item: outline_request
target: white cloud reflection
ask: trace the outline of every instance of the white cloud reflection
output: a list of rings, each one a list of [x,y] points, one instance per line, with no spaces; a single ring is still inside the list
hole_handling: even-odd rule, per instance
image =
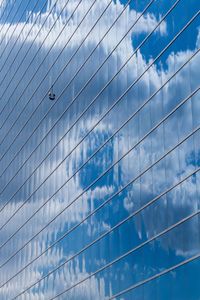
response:
[[[82,192],[92,176],[91,172],[102,173],[105,169],[107,163],[111,164],[128,151],[133,142],[134,136],[139,134],[132,129],[126,127],[122,134],[113,140],[89,166],[83,173],[78,173],[37,215],[31,222],[31,226],[25,228],[10,242],[6,245],[1,255],[1,263],[60,212],[78,195]],[[120,117],[115,119],[113,112],[99,124],[92,135],[74,152],[72,156],[61,165],[56,173],[47,180],[44,189],[37,193],[23,208],[6,227],[2,234],[2,241],[6,240],[26,219],[60,187],[92,152],[96,150],[101,143],[118,128],[134,109],[121,105],[115,111]],[[95,200],[101,202],[115,193],[117,187],[107,178],[89,191],[56,220],[23,250],[23,255],[18,256],[4,267],[1,276],[1,283],[14,274],[24,265],[44,250],[53,241],[73,225],[78,223],[90,213],[95,207]],[[98,82],[89,86],[77,105],[77,112],[74,108],[64,117],[59,129],[55,129],[37,156],[30,160],[28,170],[33,170],[47,151],[65,131],[84,107],[81,101],[85,101],[85,105],[91,101],[98,91],[116,71],[116,65],[121,66],[134,51],[132,41],[138,34],[147,34],[153,30],[160,20],[152,13],[146,13],[111,57],[107,66],[99,72]],[[5,222],[23,202],[36,185],[46,178],[65,156],[97,121],[101,110],[105,111],[113,95],[103,95],[100,99],[105,106],[97,105],[97,113],[88,114],[85,122],[79,122],[77,127],[58,146],[49,160],[43,164],[43,169],[31,178],[30,185],[16,195],[14,203],[8,205],[2,216],[1,225]],[[59,244],[23,272],[0,291],[1,299],[8,299],[15,295],[33,282],[42,277],[42,273],[52,269],[73,253],[73,248],[68,245],[73,237],[70,237],[65,244]],[[108,35],[87,65],[68,90],[68,96],[70,101],[86,80],[114,47],[138,16],[138,11],[127,9],[118,22],[116,26]],[[62,290],[68,285],[88,276],[90,272],[84,257],[82,259],[76,258],[68,267],[64,268],[27,294],[21,299],[47,299]],[[99,40],[111,25],[124,6],[117,1],[110,6],[81,49],[78,57],[80,64],[76,62],[66,70],[56,87],[56,94],[60,92]],[[138,98],[139,104],[149,97],[151,91],[157,90],[161,84],[174,73],[174,61],[178,69],[191,55],[194,51],[188,50],[169,53],[166,63],[167,67],[159,69],[157,65],[153,66],[141,80],[138,86],[139,91],[143,91]],[[53,62],[92,3],[92,0],[85,0],[61,35],[53,49],[27,91],[23,96],[17,108],[19,111],[48,69],[49,65]],[[41,15],[31,31],[18,58],[18,65],[27,48],[33,41],[38,31],[41,30],[28,56],[19,69],[25,70],[27,63],[41,44],[48,33],[49,29],[60,13],[66,1],[59,0],[44,26],[41,25],[56,1],[49,1],[46,12]],[[51,73],[51,81],[57,77],[64,64],[77,48],[92,26],[91,21],[97,18],[109,2],[108,0],[97,1],[94,7],[63,53],[56,66]],[[117,98],[140,73],[147,68],[149,62],[139,50],[136,59],[132,59],[111,87],[114,92],[113,99]],[[16,96],[20,95],[21,90],[54,42],[65,25],[66,21],[76,7],[78,0],[69,1],[35,61],[35,65],[31,67],[23,83],[16,91]],[[148,145],[141,144],[139,152],[133,152],[120,163],[119,169],[115,168],[113,177],[114,183],[123,186],[136,175],[136,170],[130,167],[134,158],[140,153],[140,162],[148,162],[149,149]],[[68,299],[104,299],[108,293],[106,289],[106,279],[100,277],[94,277],[76,289]],[[173,105],[174,95],[171,91],[182,89],[188,75],[186,66],[186,72],[181,72],[165,91],[166,107]],[[44,121],[38,132],[38,136],[45,133],[55,121],[59,114],[66,105],[65,96],[60,100],[60,107],[54,109]],[[100,231],[98,223],[87,221],[83,230],[83,238],[92,239],[91,232],[96,234]],[[26,178],[27,174],[20,173],[5,192],[1,198],[5,201],[21,183],[21,174]],[[6,36],[4,47],[8,43],[9,50],[25,24],[21,23],[17,27],[11,41],[12,26]],[[20,159],[27,157],[37,139],[36,134],[31,142],[24,148],[14,167],[20,167]],[[38,15],[34,13],[30,21],[25,27],[13,55],[25,38]],[[49,77],[36,94],[35,98],[41,97],[49,89]],[[132,197],[128,195],[124,200],[124,208],[130,213],[133,209]],[[47,100],[42,106],[36,118],[36,124],[49,106]],[[198,70],[190,64],[191,75],[196,81],[193,86],[198,85]],[[144,180],[143,192],[148,199],[150,190],[148,178]],[[160,26],[159,33],[162,37],[167,36],[167,25],[164,21]],[[147,236],[151,236],[151,219],[146,218],[145,228]],[[0,24],[0,37],[4,36],[9,24]],[[26,127],[23,133],[23,139],[27,138],[34,123]],[[109,220],[102,220],[102,231],[110,228]],[[76,235],[81,239],[74,242],[77,249],[83,247],[81,236]],[[130,105],[134,106],[136,93],[133,89],[128,96],[134,100]],[[16,124],[15,134],[20,130],[21,126],[20,122]],[[174,177],[175,172],[173,162],[169,167]],[[3,128],[6,133],[11,125],[7,123]],[[0,151],[5,152],[7,144],[3,143]],[[196,56],[193,62],[198,65],[200,56]],[[15,77],[13,81],[13,87],[17,84],[19,78]],[[179,210],[180,206],[173,202],[173,208]],[[184,88],[181,98],[186,94],[188,87]],[[144,122],[144,127],[148,128],[148,117]],[[156,181],[159,183],[160,174],[158,169]],[[17,62],[11,69],[11,74],[17,67]],[[28,114],[34,106],[29,105]],[[199,46],[199,34],[197,40],[197,49]],[[11,90],[4,94],[9,97]],[[190,164],[184,168],[193,168]],[[161,206],[159,214],[164,212]],[[140,237],[140,228],[136,226]],[[181,254],[181,249],[177,249],[177,253]],[[7,177],[12,177],[12,171]],[[6,67],[1,73],[6,72]],[[99,167],[94,170],[94,165]],[[9,59],[8,64],[13,61]],[[83,98],[87,95],[88,99]]]

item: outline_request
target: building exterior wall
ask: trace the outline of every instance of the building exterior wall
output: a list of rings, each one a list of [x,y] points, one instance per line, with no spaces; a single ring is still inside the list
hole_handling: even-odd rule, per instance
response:
[[[200,1],[196,0],[14,0],[0,0],[0,300],[23,299],[101,300],[105,299],[132,300],[200,300],[200,169],[200,96],[199,92],[200,40]],[[55,97],[54,101],[49,100],[49,92],[52,86]]]

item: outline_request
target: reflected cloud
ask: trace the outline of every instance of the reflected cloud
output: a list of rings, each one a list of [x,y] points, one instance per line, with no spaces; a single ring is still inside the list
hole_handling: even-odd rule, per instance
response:
[[[121,129],[122,124],[157,90],[200,48],[200,32],[199,28],[195,50],[175,51],[172,46],[167,53],[164,67],[162,60],[153,65],[117,105],[99,122],[100,118],[109,108],[154,60],[148,58],[139,50],[85,115],[58,144],[48,158],[42,162],[45,157],[109,80],[134,52],[134,40],[141,36],[147,36],[158,24],[162,17],[151,11],[144,14],[99,72],[62,118],[55,127],[55,122],[131,26],[142,12],[128,7],[121,16],[113,28],[52,109],[2,177],[1,189],[11,179],[10,185],[1,193],[1,208],[11,197],[12,200],[1,213],[2,226],[30,196],[29,200],[1,231],[1,246],[18,228],[19,232],[1,250],[1,265],[32,237],[41,230],[40,234],[33,240],[2,268],[1,285],[10,278],[30,261],[39,255],[66,232],[84,220],[87,216],[115,194],[121,188],[125,186],[166,152],[193,130],[192,109],[192,100],[162,125],[160,137],[152,134],[130,151],[133,146],[182,100],[198,87],[199,79],[198,67],[200,58],[198,54],[146,105]],[[92,0],[83,0],[66,27],[66,22],[73,13],[79,1],[73,0],[63,10],[66,0],[49,1],[45,12],[28,12],[26,16],[31,16],[28,23],[19,23],[13,35],[14,24],[0,24],[0,38],[6,34],[2,49],[7,45],[10,50],[23,29],[17,44],[13,49],[6,66],[0,71],[1,75],[12,76],[19,67],[11,85],[7,90],[8,78],[0,86],[5,103],[9,99],[10,103],[2,115],[2,122],[8,118],[0,130],[1,136],[0,154],[4,155],[13,139],[25,124],[24,128],[2,160],[1,164],[3,171],[51,106],[46,98],[33,116],[31,114],[39,103],[63,68],[90,30],[93,24],[109,3],[109,0],[96,1],[88,16],[59,57],[63,48],[92,4]],[[178,181],[195,169],[194,144],[186,143],[173,152],[173,157],[169,154],[164,163],[143,176],[129,189],[125,189],[122,196],[116,196],[116,202],[106,206],[105,214],[92,216],[24,270],[0,290],[0,299],[10,299],[68,259],[105,232],[110,231],[112,227],[129,215],[137,208],[159,194],[165,187]],[[103,239],[103,247],[76,257],[66,265],[31,289],[21,299],[47,299],[60,292],[70,285],[90,275],[97,268],[104,265],[113,259],[115,251],[122,254],[132,246],[132,242],[127,237],[126,246],[118,244],[123,235],[120,231],[117,238]],[[125,6],[119,1],[113,1],[80,49],[78,53],[63,73],[54,86],[57,97],[113,23]],[[118,276],[113,267],[106,279],[105,274],[94,276],[67,294],[69,299],[104,299],[113,293]],[[183,218],[188,210],[195,211],[196,195],[196,182],[191,178],[171,195],[167,195],[167,204],[172,212],[168,219],[168,226],[177,221],[176,216]],[[154,214],[150,209],[142,220],[137,221],[124,232],[135,237],[141,244],[144,237],[151,238],[159,228],[155,229]],[[191,242],[190,249],[185,249],[176,237],[176,241],[180,246],[174,249],[174,237],[169,241],[162,239],[159,251],[165,256],[168,248],[173,249],[173,258],[192,256],[198,246],[196,242]],[[166,219],[166,202],[160,199],[156,217],[160,220]],[[163,21],[156,33],[162,41],[168,34],[168,21]],[[20,117],[20,112],[45,75],[46,78],[35,93],[34,97]],[[107,139],[111,139],[87,164],[77,171]],[[31,157],[30,154],[53,125],[53,129]],[[22,82],[21,77],[37,51],[39,51]],[[115,163],[117,164],[91,187],[87,189],[96,179]],[[12,180],[13,174],[30,155],[30,159]],[[15,194],[17,190],[40,164],[40,168],[33,174],[24,186]],[[194,231],[195,221],[187,227],[188,235]],[[19,228],[43,205],[34,217],[21,229]],[[20,96],[33,75],[33,80],[20,98]],[[57,63],[50,72],[46,73],[56,59]],[[134,268],[142,269],[140,259]],[[17,51],[25,40],[25,43],[18,55]],[[22,64],[19,64],[28,50],[29,51]],[[34,191],[45,180],[44,185],[35,192]],[[91,266],[91,258],[95,258],[94,266]],[[163,151],[159,145],[162,136]],[[17,116],[20,120],[12,127]],[[163,177],[167,165],[167,177]],[[11,61],[17,55],[16,63]],[[88,136],[77,146],[86,134]],[[37,77],[33,72],[38,68]],[[191,77],[193,82],[186,85]],[[17,108],[12,112],[13,103]],[[52,220],[52,224],[42,230]],[[31,119],[26,125],[26,118]],[[154,102],[159,104],[155,109]],[[157,108],[155,119],[153,114]],[[112,137],[116,130],[120,131]],[[131,265],[125,262],[125,267]],[[158,43],[158,49],[162,49]],[[123,156],[125,157],[116,163]]]

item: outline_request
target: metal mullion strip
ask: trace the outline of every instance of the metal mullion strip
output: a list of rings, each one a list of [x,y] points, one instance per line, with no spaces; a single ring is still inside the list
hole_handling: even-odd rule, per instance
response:
[[[17,0],[14,0],[14,2],[5,20],[2,27],[0,29],[0,33],[1,33],[10,15],[13,9],[14,5],[16,1]],[[2,18],[8,7],[9,3],[7,1],[7,4],[6,4],[3,12],[0,18],[0,22],[2,19]]]
[[[136,53],[141,46],[143,45],[150,35],[152,35],[157,28],[163,20],[170,12],[173,8],[171,8],[160,21],[156,27],[154,29],[143,41],[137,48],[134,52],[115,75],[114,76],[103,88],[97,95],[93,100],[91,104],[84,110],[79,118],[79,120],[82,116],[88,109],[96,100],[107,87],[123,68],[131,59]],[[70,107],[71,105],[82,92],[84,90],[85,86],[84,86],[78,94],[69,105],[61,115],[56,122],[48,132],[44,138],[42,140],[38,146],[34,149],[26,160],[25,162],[29,159],[34,152],[40,145],[44,140],[48,133],[55,127],[58,122]],[[64,138],[72,127],[61,137],[61,138],[42,161],[35,170],[36,171],[41,165],[45,160],[52,152],[63,138]],[[117,101],[117,102],[113,104],[112,108],[119,102],[124,95],[122,95]],[[98,125],[101,120],[92,128],[90,132]],[[177,0],[174,6],[177,5],[180,0]],[[59,97],[61,97],[65,90],[66,89],[64,89]],[[110,110],[102,117],[104,118],[110,111]],[[95,75],[98,71],[102,66],[102,64],[95,73]],[[86,85],[90,83],[91,78],[90,78]],[[40,123],[39,123],[35,130],[34,131],[39,127]],[[31,177],[33,173],[32,173],[26,181]],[[0,194],[5,190],[5,186],[4,188]],[[134,81],[133,85],[130,88],[137,82]],[[104,61],[104,63],[106,62],[108,58]],[[127,89],[125,93],[129,91]],[[45,115],[42,119],[42,121],[45,117]],[[144,75],[145,71],[141,76]],[[84,138],[87,137],[88,133]],[[16,174],[15,175],[20,171],[18,170]],[[23,162],[22,166],[25,164]],[[18,190],[16,193],[20,190],[18,188]],[[78,121],[76,120],[75,124]],[[0,211],[1,212],[3,208]],[[159,58],[158,56],[157,59]],[[93,77],[94,73],[92,76]],[[66,156],[65,159],[67,158]]]
[[[199,130],[199,127],[198,126],[196,130],[195,130],[184,139],[171,149],[155,162],[144,170],[137,176],[133,179],[127,184],[119,191],[118,191],[108,199],[106,203],[108,202],[121,192],[126,188],[132,183],[143,175],[158,163],[176,148],[198,130]],[[31,238],[31,240],[41,232],[57,218],[59,216],[77,200],[83,195],[88,188],[87,188],[68,205],[56,216],[45,226],[45,228],[41,229],[35,236]],[[42,205],[23,225],[11,236],[9,238],[3,245],[1,245],[0,249],[10,240],[11,240],[14,235],[19,232],[19,231],[31,218],[37,214],[37,212],[45,205]],[[108,169],[110,169],[120,161],[137,146],[134,146],[124,155],[116,162]],[[181,102],[182,103],[179,107],[189,99],[191,98],[191,94],[190,96]],[[167,117],[167,118],[179,108],[176,107]],[[158,123],[154,128],[154,131],[159,125]],[[148,132],[142,140],[144,140],[146,136],[150,134]],[[162,120],[162,122],[159,122],[160,124],[164,122],[166,120]],[[52,198],[60,189],[51,197]],[[97,181],[99,180],[99,176],[96,180]],[[141,141],[137,143],[138,145],[139,143],[140,145]],[[51,199],[49,199],[45,202],[47,202]],[[106,170],[104,173],[105,173],[108,171]],[[106,204],[104,203],[102,206],[103,206]],[[103,176],[101,175],[100,175],[101,177]],[[2,287],[1,285],[0,288]]]
[[[25,54],[24,54],[20,64],[21,65],[27,56],[27,55],[34,44],[34,43],[39,35],[44,25],[48,19],[48,18],[52,12],[57,3],[57,0],[54,5],[52,7],[48,14],[45,18],[42,24],[35,37],[31,43],[28,49]],[[41,14],[42,11],[49,0],[45,0],[45,2],[43,6],[40,11],[40,14],[38,14],[30,29],[27,34],[26,38],[23,40],[22,44],[16,54],[12,62],[12,64],[15,62],[17,57],[26,41],[33,28],[36,23],[38,19]],[[5,92],[9,87],[14,78],[20,67],[19,65],[17,69],[11,78],[9,79],[9,83],[4,91],[5,94]],[[1,86],[8,74],[6,73],[1,81],[0,86],[1,88]],[[2,93],[1,98],[3,95]],[[16,86],[15,89],[17,88]],[[1,115],[1,111],[0,113]],[[69,0],[68,1],[69,3]]]
[[[34,6],[31,13],[28,17],[19,33],[19,34],[16,39],[3,64],[0,68],[1,69],[0,72],[1,73],[4,67],[7,63],[9,57],[16,45],[19,40],[22,33],[24,29],[28,23],[33,13],[33,12],[37,6],[40,1],[41,0],[37,0],[37,1]],[[29,1],[26,8],[25,9],[20,19],[16,25],[14,30],[9,38],[10,41],[14,34],[14,33],[18,26],[28,6],[31,1],[32,0],[29,0]],[[6,49],[9,44],[9,42],[8,42],[5,47],[3,51],[0,56],[0,60],[2,59],[3,55],[4,54]],[[40,12],[41,14],[41,12],[45,6],[45,4],[48,2],[46,1],[42,8]],[[1,79],[0,83],[0,87],[3,81],[3,79]],[[10,67],[13,63],[13,60],[12,63],[11,62]],[[39,15],[35,18],[37,19]],[[6,74],[7,76],[7,73]]]
[[[1,13],[0,14],[0,21],[1,21],[4,14],[7,8],[8,4],[8,1],[6,4],[6,0],[3,0],[1,5],[0,8],[1,9],[3,9]]]
[[[4,53],[7,48],[7,47],[9,44],[9,42],[12,38],[19,24],[23,17],[25,12],[29,5],[31,1],[32,0],[29,0],[28,2],[27,0],[27,4],[21,15],[20,19],[17,22],[12,32],[10,38],[9,36],[9,41],[8,41],[0,55],[0,60],[1,60]],[[2,43],[9,31],[9,30],[13,24],[12,25],[13,19],[10,23],[9,28],[6,32],[4,36],[1,40],[0,45],[0,47]],[[4,63],[5,65],[7,61],[7,57]],[[34,10],[38,2],[37,2],[33,9]],[[17,38],[14,44],[15,45],[17,40],[18,40]],[[23,0],[22,0],[20,5],[22,4]],[[2,72],[2,67],[0,67],[0,68]],[[25,24],[27,24],[26,21]],[[19,7],[18,10],[20,7],[19,5]],[[14,46],[11,48],[12,49]]]
[[[1,230],[12,218],[25,204],[31,197],[41,186],[52,174],[52,172],[45,180],[25,201],[9,219],[0,229]],[[165,51],[170,46],[174,39],[178,37],[185,27],[186,29],[188,24],[187,22],[187,24],[176,36],[163,50],[162,52]],[[148,66],[147,71],[155,62],[155,60],[157,60],[160,55],[161,57],[161,53],[160,53],[154,61]],[[112,105],[115,106],[117,102],[121,100],[123,98],[124,94]],[[200,89],[198,88],[192,93],[194,94]],[[99,123],[105,116],[105,115],[97,122]],[[60,190],[66,183],[66,182],[58,189]],[[110,111],[112,108],[112,107],[108,110]],[[93,184],[97,181],[95,179],[95,182],[91,184]],[[182,105],[183,103],[181,102],[180,104]],[[108,169],[106,172],[107,172],[110,170]],[[2,211],[4,207],[0,210]],[[146,70],[143,72],[146,73]],[[132,85],[136,82],[134,80],[134,83]],[[143,76],[143,73],[142,75],[139,76]],[[135,80],[137,81],[140,79]],[[128,91],[130,88],[129,86]],[[101,178],[96,179],[98,180]],[[15,193],[16,194],[18,191]],[[6,203],[5,206],[7,205]],[[1,245],[0,248],[1,250]],[[197,13],[196,15],[198,15]],[[190,96],[191,98],[191,95]]]
[[[130,250],[116,259],[111,262],[107,264],[103,267],[99,269],[95,272],[91,274],[85,278],[78,282],[72,286],[68,288],[64,291],[60,293],[54,297],[53,296],[50,300],[56,299],[58,297],[64,294],[82,283],[86,281],[92,277],[110,267],[114,264],[131,254],[147,245],[151,242],[161,237],[174,229],[179,226],[183,224],[188,221],[194,217],[199,215],[200,211],[199,209],[198,211],[192,214],[191,214],[187,217],[167,228],[158,234],[149,239],[141,244]],[[16,299],[17,296],[12,300]],[[198,256],[200,257],[200,253]]]
[[[11,27],[12,24],[13,26],[13,22],[18,13],[23,2],[23,0],[21,0],[21,1],[13,17],[12,18],[12,19],[9,24],[7,29],[3,37],[1,37],[0,45],[0,47],[5,38]],[[27,5],[26,5],[25,9],[22,13],[21,19],[22,18],[24,13],[30,2],[30,0],[29,1]],[[11,8],[10,13],[13,9],[14,6],[15,8],[16,1],[17,0],[15,0]],[[1,28],[0,32],[1,34],[1,30],[2,32],[4,26],[5,26],[7,19],[4,23],[3,27]],[[7,18],[8,20],[8,15]],[[20,18],[19,21],[20,23]]]
[[[15,91],[18,87],[21,81],[24,77],[27,71],[33,62],[35,58],[39,52],[42,48],[49,35],[53,29],[60,16],[69,2],[71,0],[67,0],[66,4],[64,6],[56,19],[51,27],[43,41],[38,49],[34,55],[29,63],[29,64],[23,75],[20,79],[13,92],[9,98],[7,102],[4,106],[2,110],[0,112],[0,116],[11,99],[14,94]],[[61,35],[68,24],[68,23],[73,16],[80,4],[81,4],[82,0],[80,0],[75,8],[73,12],[68,19],[65,24],[61,31],[57,37],[53,44],[48,51],[42,62],[40,63],[39,67],[41,66],[43,62],[46,58]],[[15,104],[16,105],[22,96],[24,94],[22,93]],[[34,77],[33,75],[31,78],[31,79],[28,84],[30,84]],[[6,91],[7,87],[4,91],[1,97],[3,97]],[[1,130],[4,124],[4,122],[0,127]],[[9,84],[8,87],[11,83],[11,80]],[[27,85],[25,89],[29,86]],[[37,74],[35,73],[34,73],[35,75]],[[38,68],[37,69],[38,71]]]
[[[168,151],[160,158],[150,166],[148,167],[141,173],[133,179],[108,199],[92,212],[84,219],[69,230],[62,236],[51,245],[39,255],[21,269],[14,275],[3,284],[0,288],[16,277],[18,275],[39,258],[64,238],[71,233],[76,229],[97,212],[123,191],[131,184],[132,184],[147,172],[153,167],[161,161],[183,143],[192,136],[198,131],[200,130],[200,126],[199,126],[189,134],[182,139],[178,144],[173,147]],[[57,267],[49,273],[37,281],[37,283],[41,281],[53,273],[54,271],[63,266],[73,258],[77,256],[97,242],[105,236],[120,226],[133,217],[137,215],[145,209],[157,201],[163,196],[165,195],[173,189],[189,178],[193,175],[200,171],[200,168],[197,169],[175,184],[154,198],[123,220],[121,221],[112,228],[108,230],[108,231],[85,247],[66,261]],[[44,228],[38,232],[35,236],[31,238],[31,240],[24,245],[22,249],[40,233],[44,230]],[[1,267],[5,265],[8,261],[16,255],[16,253],[11,256],[8,260],[1,265]],[[48,225],[52,223],[54,221],[50,221]],[[45,228],[46,230],[47,226],[46,224]],[[52,220],[55,220],[56,216],[55,218]]]
[[[142,281],[137,284],[133,285],[130,287],[109,298],[108,300],[112,300],[117,298],[115,297],[118,297],[126,293],[143,285],[164,275],[173,271],[183,266],[200,258],[200,253],[196,255],[188,259],[187,259],[180,263],[175,265],[174,266],[163,271],[147,279]]]
[[[162,90],[162,89],[177,73],[191,60],[194,55],[191,56],[189,60],[174,73],[163,85],[163,86],[158,89],[140,108],[127,120],[126,120],[120,128],[109,138],[90,156],[84,164],[85,165],[109,142],[129,121],[148,103],[158,92]],[[5,262],[1,265],[0,264],[0,268],[2,267],[12,258],[18,253],[30,242],[49,225],[47,223],[47,225],[31,238],[28,242],[26,242],[24,246],[23,246],[19,249]],[[199,129],[197,126],[197,129],[191,134],[193,134]],[[196,53],[197,53],[200,51],[198,50]],[[81,166],[79,169],[80,170]],[[132,181],[131,182],[132,184]]]
[[[25,143],[15,155],[14,157],[1,174],[0,177],[1,177],[12,162],[21,151],[28,141],[32,136],[38,128],[47,115],[53,107],[56,104],[53,104],[44,116],[40,121],[36,128],[34,130],[26,141]],[[53,126],[45,135],[45,136],[40,143],[31,153],[14,176],[16,176],[18,172],[19,172],[21,168],[29,159],[36,150],[39,147],[46,137],[55,126],[60,119],[62,117],[59,117],[59,118]],[[114,51],[115,50],[117,46],[116,46],[109,55],[103,63],[98,69],[92,76],[94,79],[94,77],[103,65],[108,59]],[[66,113],[76,99],[75,100],[73,99],[71,103],[69,105],[65,110],[64,113]],[[69,86],[74,79],[77,74],[75,74],[75,75],[69,83],[65,89]],[[59,99],[62,95],[63,92],[64,94],[64,91],[62,91],[61,95],[57,98]],[[89,59],[92,54],[94,53],[91,53],[87,59]],[[78,73],[83,66],[83,64],[80,69],[79,69],[77,73]],[[57,146],[57,144],[62,140],[59,140],[55,147]],[[92,52],[96,50],[96,46],[95,48]],[[101,41],[106,37],[104,36]],[[138,18],[136,22],[134,24],[140,19]],[[128,34],[126,32],[126,34],[123,38]],[[0,195],[3,191],[3,189],[0,193]],[[87,83],[88,86],[89,82],[89,80]],[[156,1],[154,0],[150,2],[153,3],[151,2]],[[44,98],[42,100],[46,98],[44,96]],[[13,176],[11,180],[14,178]],[[122,40],[121,38],[120,43]],[[92,80],[92,78],[89,79]],[[62,115],[63,117],[63,112]],[[27,123],[24,125],[25,126]],[[7,151],[9,150],[8,148]],[[147,7],[146,8],[147,10]],[[118,44],[119,46],[119,43]],[[84,63],[85,65],[85,62]],[[83,92],[83,89],[82,90]],[[23,131],[23,128],[22,129]],[[5,190],[5,187],[4,188]]]
[[[5,11],[3,10],[1,14],[1,10],[4,9],[2,8],[6,6],[4,6],[5,4],[5,0],[4,0],[1,2],[0,9],[0,21],[1,19],[2,13]]]

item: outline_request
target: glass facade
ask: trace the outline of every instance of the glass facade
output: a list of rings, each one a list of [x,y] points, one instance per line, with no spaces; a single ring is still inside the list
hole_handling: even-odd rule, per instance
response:
[[[200,300],[200,95],[199,91],[200,77],[200,0],[0,0],[0,300],[22,299],[47,300],[98,300],[108,299],[125,300]],[[49,93],[55,94],[55,100],[51,101]]]

